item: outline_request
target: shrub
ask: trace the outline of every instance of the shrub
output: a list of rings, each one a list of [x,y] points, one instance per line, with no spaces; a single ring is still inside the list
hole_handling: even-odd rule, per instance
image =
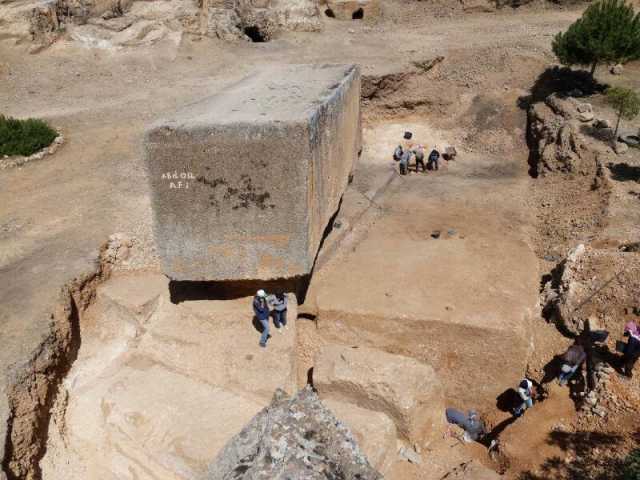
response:
[[[16,155],[28,156],[50,145],[57,136],[57,132],[53,129],[45,122],[41,120],[32,118],[23,120],[6,117],[0,114],[0,156],[9,155],[9,156]]]
[[[608,89],[606,93],[607,97],[607,101],[616,111],[618,117],[614,133],[614,140],[616,142],[621,118],[628,120],[631,120],[637,116],[640,112],[640,95],[631,89],[620,87],[614,87]]]
[[[627,456],[624,461],[621,476],[621,480],[640,480],[640,449],[633,449]]]
[[[640,14],[635,14],[631,4],[627,4],[626,0],[600,0],[587,8],[580,19],[571,25],[566,32],[559,33],[554,39],[552,45],[553,51],[561,63],[568,66],[577,65],[590,65],[592,76],[597,65],[602,62],[621,63],[640,58]]]

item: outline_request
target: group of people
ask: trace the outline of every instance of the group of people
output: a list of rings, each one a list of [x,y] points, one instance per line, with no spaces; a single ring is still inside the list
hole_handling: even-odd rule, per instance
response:
[[[272,317],[275,328],[280,332],[287,327],[287,313],[288,299],[286,294],[281,292],[268,295],[263,289],[259,289],[253,299],[253,308],[254,314],[261,326],[262,331],[259,343],[261,347],[265,348],[270,335],[270,317]]]
[[[427,157],[427,162],[425,165],[425,149],[423,145],[414,142],[412,132],[405,132],[401,142],[394,151],[393,156],[394,160],[399,162],[399,171],[401,175],[405,175],[409,173],[409,165],[412,158],[415,160],[415,170],[417,173],[421,167],[423,172],[429,170],[439,170],[440,153],[435,145]]]
[[[489,433],[476,410],[469,410],[466,414],[456,409],[448,408],[445,413],[448,423],[460,426],[463,431],[463,440],[467,442],[478,441],[483,442]],[[576,373],[580,372],[582,366],[588,358],[584,346],[586,336],[580,336],[560,357],[560,363],[556,378],[561,386],[567,385]],[[628,322],[624,328],[623,335],[628,338],[622,352],[621,365],[621,372],[628,377],[632,377],[632,371],[637,361],[640,357],[640,328],[636,322]],[[532,408],[538,392],[536,387],[531,379],[525,377],[518,385],[516,392],[517,397],[511,410],[513,417],[521,417],[527,409]],[[493,448],[497,441],[492,438],[489,448]]]

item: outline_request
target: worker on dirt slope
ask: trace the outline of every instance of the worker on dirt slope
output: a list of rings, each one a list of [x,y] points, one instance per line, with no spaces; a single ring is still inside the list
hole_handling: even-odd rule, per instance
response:
[[[414,143],[413,145],[412,137],[413,137],[412,133],[408,131],[404,133],[403,139],[400,144],[402,151],[400,159],[399,169],[401,175],[405,175],[408,173],[409,163],[411,159]]]
[[[580,344],[576,343],[569,348],[561,357],[562,364],[561,367],[561,371],[559,375],[559,381],[560,385],[565,385],[578,370],[586,359],[586,353],[584,349]]]
[[[264,348],[269,337],[269,318],[270,310],[268,305],[266,291],[259,289],[253,299],[253,307],[254,313],[262,328],[262,332],[259,345]]]
[[[415,159],[415,165],[416,173],[418,173],[420,165],[422,167],[422,171],[426,173],[426,166],[424,160],[425,154],[423,145],[418,144],[414,149],[413,151]]]
[[[463,438],[465,442],[477,441],[487,433],[484,422],[480,418],[477,411],[473,410],[469,410],[466,416],[463,412],[453,408],[447,408],[445,412],[446,418],[448,423],[457,425],[464,430]]]
[[[629,322],[625,325],[624,336],[628,336],[628,340],[624,350],[623,359],[623,373],[630,378],[632,377],[632,371],[638,358],[640,358],[640,329],[635,322]]]
[[[286,328],[287,324],[287,319],[286,319],[288,300],[286,294],[282,293],[277,293],[271,296],[270,303],[272,307],[272,312],[275,328],[282,332],[281,328]]]
[[[517,392],[522,401],[522,402],[519,406],[515,408],[514,412],[514,416],[518,417],[522,415],[529,408],[533,407],[533,384],[530,380],[525,378],[520,383]]]
[[[412,153],[411,150],[404,150],[399,163],[399,171],[400,175],[407,175],[409,172],[409,164]]]
[[[435,170],[435,171],[439,170],[439,164],[440,154],[436,145],[430,153],[428,159],[427,168],[430,170]]]

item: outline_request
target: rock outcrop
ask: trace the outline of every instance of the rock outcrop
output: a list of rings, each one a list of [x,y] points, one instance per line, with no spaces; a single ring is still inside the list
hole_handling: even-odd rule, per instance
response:
[[[199,33],[212,37],[228,41],[239,40],[248,40],[258,42],[268,41],[276,34],[281,31],[321,31],[321,26],[317,4],[311,0],[230,0],[211,2],[201,0],[201,14],[205,20]]]
[[[529,121],[529,142],[536,169],[538,174],[555,171],[570,173],[587,173],[593,170],[595,163],[595,151],[588,147],[581,132],[581,125],[591,122],[594,118],[590,104],[580,102],[574,98],[552,94],[543,102],[534,104],[530,107],[528,115]]]
[[[276,391],[272,403],[253,418],[249,424],[224,447],[210,466],[206,480],[324,480],[328,479],[361,480],[382,480],[383,476],[373,469],[359,448],[349,429],[324,406],[309,386],[290,398],[281,390]]]

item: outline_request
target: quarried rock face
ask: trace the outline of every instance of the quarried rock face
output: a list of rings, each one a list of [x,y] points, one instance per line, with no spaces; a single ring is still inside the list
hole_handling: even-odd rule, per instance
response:
[[[312,32],[321,30],[317,3],[312,0],[202,0],[202,14],[205,19],[204,28],[199,33],[229,41],[237,40],[268,41],[280,31],[301,31]]]
[[[326,226],[336,211],[356,162],[361,143],[360,108],[360,73],[356,66],[334,65],[275,65],[250,76],[214,97],[189,106],[169,119],[158,122],[148,130],[145,140],[146,160],[150,177],[154,215],[154,231],[165,274],[175,280],[243,280],[289,278],[308,274],[311,270]]]
[[[431,440],[440,434],[444,420],[444,396],[442,386],[433,369],[429,366],[411,358],[387,353],[374,349],[360,347],[354,348],[335,345],[328,345],[321,351],[316,359],[313,375],[313,382],[322,398],[328,398],[353,403],[362,408],[385,413],[394,421],[400,435],[408,440],[420,443]]]
[[[208,470],[207,480],[324,480],[328,479],[361,480],[382,480],[382,476],[371,467],[359,448],[349,429],[324,406],[309,386],[290,398],[281,390],[276,391],[272,403],[253,418],[250,423],[223,448]]]

